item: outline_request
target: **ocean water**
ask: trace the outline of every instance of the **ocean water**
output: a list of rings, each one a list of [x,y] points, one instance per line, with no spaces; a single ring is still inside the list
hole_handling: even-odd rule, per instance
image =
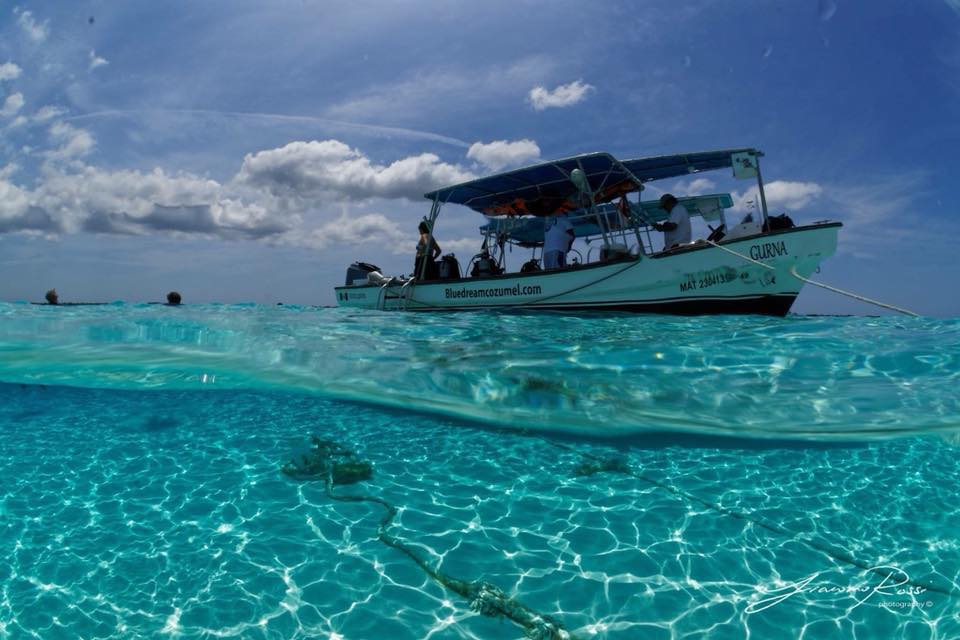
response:
[[[960,320],[804,317],[670,318],[621,315],[393,314],[296,307],[114,305],[69,308],[0,303],[0,638],[560,638],[960,638]],[[351,449],[373,472],[359,483],[329,484],[324,474],[298,479],[280,471],[285,462],[311,456],[311,436]]]

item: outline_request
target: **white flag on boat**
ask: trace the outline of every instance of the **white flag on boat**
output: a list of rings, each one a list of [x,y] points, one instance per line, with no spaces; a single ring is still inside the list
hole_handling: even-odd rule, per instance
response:
[[[733,171],[733,176],[738,179],[755,178],[758,174],[757,161],[754,155],[749,152],[739,152],[731,155]]]

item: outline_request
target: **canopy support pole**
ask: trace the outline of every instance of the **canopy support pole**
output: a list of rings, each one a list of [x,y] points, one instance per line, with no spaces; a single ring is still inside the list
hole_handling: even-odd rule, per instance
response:
[[[758,188],[761,202],[762,218],[762,229],[769,229],[768,220],[768,210],[760,167],[760,158],[762,154],[758,152],[755,157],[756,158],[757,180]]]
[[[640,233],[638,216],[635,213],[626,196],[623,196],[626,198],[631,221],[637,242],[638,251],[638,255],[645,255],[646,252],[643,243]],[[638,201],[637,206],[640,207],[640,199],[643,187],[641,185],[638,191]]]
[[[646,250],[644,246],[640,232],[640,223],[643,209],[641,205],[642,199],[642,193],[645,188],[641,180],[638,179],[629,171],[623,166],[624,171],[626,171],[637,188],[637,196],[638,200],[636,209],[630,204],[628,196],[625,193],[623,197],[626,200],[630,221],[633,227],[637,242],[638,257],[646,255]],[[649,237],[649,226],[646,231],[648,241],[652,254],[652,244]]]
[[[607,227],[606,222],[597,210],[594,194],[592,188],[587,191],[590,204],[590,212],[596,221],[602,236],[604,246],[608,246],[612,243],[608,237],[609,230]],[[582,163],[578,159],[577,165],[581,172],[583,170]],[[607,177],[609,177],[609,171],[608,169]],[[606,181],[606,176],[604,179],[604,184]]]

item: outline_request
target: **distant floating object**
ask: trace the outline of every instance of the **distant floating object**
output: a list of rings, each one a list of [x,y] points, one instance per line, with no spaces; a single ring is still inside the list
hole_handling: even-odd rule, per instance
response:
[[[92,16],[91,15],[88,19],[88,23],[92,26],[95,22],[95,18]]]

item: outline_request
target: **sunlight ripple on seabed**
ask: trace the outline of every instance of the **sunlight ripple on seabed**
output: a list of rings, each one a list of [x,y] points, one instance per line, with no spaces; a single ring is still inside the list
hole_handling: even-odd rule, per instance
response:
[[[955,615],[960,574],[960,511],[953,507],[960,470],[954,449],[939,439],[907,438],[840,447],[634,446],[622,447],[475,428],[456,422],[278,392],[223,391],[214,402],[206,391],[136,391],[0,385],[2,490],[0,616],[10,637],[69,633],[84,637],[173,635],[179,637],[487,638],[521,637],[520,627],[478,614],[466,599],[432,579],[409,556],[380,542],[381,505],[330,500],[322,482],[295,482],[280,473],[280,465],[305,447],[310,432],[348,444],[375,472],[360,484],[337,487],[338,495],[372,495],[398,508],[389,533],[446,576],[486,582],[580,637],[619,639],[710,633],[716,638],[775,637],[784,629],[808,629],[819,638],[913,637],[922,627],[943,638],[960,633]],[[917,583],[938,585],[942,590],[866,593],[883,580],[807,543],[810,539],[866,562],[891,567]],[[801,583],[809,587],[770,605],[770,599]],[[756,521],[773,522],[793,536],[755,525]],[[636,473],[678,490],[672,491],[638,478]],[[590,466],[613,455],[618,465]],[[706,504],[749,517],[733,517]]]

